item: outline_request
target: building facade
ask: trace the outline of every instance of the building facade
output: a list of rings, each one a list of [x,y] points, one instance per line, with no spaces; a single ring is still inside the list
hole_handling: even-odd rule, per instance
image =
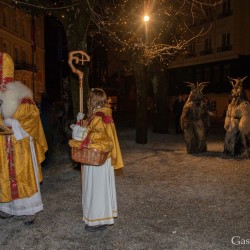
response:
[[[207,18],[204,18],[191,24],[191,30],[199,32],[203,26],[209,30],[205,35],[191,42],[188,47],[187,53],[179,56],[169,65],[168,76],[169,83],[172,95],[176,95],[187,91],[184,81],[193,82],[198,82],[205,81],[209,83],[205,91],[209,93],[230,93],[231,87],[227,77],[229,76],[233,78],[249,76],[244,83],[247,88],[250,88],[250,34],[249,29],[250,17],[249,13],[250,5],[250,0],[224,0],[223,4],[213,9],[209,8],[205,10]]]
[[[43,17],[32,17],[32,15],[16,8],[0,3],[0,51],[8,53],[13,59],[15,66],[15,80],[21,81],[31,89],[33,90],[35,101],[39,103],[41,100],[41,95],[45,90],[45,60],[44,37],[44,21]]]

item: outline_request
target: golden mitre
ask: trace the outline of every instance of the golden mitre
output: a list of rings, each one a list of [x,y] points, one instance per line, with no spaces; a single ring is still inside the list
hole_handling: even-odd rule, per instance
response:
[[[0,85],[4,84],[8,84],[6,83],[13,81],[14,77],[14,63],[11,57],[7,53],[1,52],[0,53]]]

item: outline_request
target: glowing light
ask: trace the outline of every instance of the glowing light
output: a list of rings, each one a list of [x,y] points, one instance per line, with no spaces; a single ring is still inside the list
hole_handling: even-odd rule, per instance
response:
[[[149,16],[145,15],[144,18],[144,22],[148,22],[150,18]]]

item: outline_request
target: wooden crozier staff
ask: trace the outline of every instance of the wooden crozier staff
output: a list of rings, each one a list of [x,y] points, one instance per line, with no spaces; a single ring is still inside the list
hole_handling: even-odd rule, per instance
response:
[[[81,71],[75,68],[74,64],[73,66],[73,61],[77,64],[81,63],[81,65],[84,65],[84,62],[89,62],[90,60],[90,56],[88,55],[83,51],[79,50],[80,51],[73,51],[69,52],[68,61],[68,63],[73,73],[77,74],[79,78],[79,99],[80,101],[79,106],[80,104],[79,110],[82,114],[83,112],[83,79],[84,73]],[[78,57],[79,53],[81,56],[81,58]]]
[[[73,66],[73,61],[77,64],[81,63],[81,65],[84,65],[84,62],[89,62],[90,60],[90,56],[88,55],[83,51],[71,51],[70,53],[69,51],[68,62],[68,63],[73,73],[77,74],[79,78],[79,99],[80,101],[79,106],[80,104],[79,110],[82,114],[83,112],[83,79],[84,73],[81,71],[75,68],[74,64]],[[81,58],[78,57],[79,53],[81,56]],[[81,123],[82,125],[82,120]]]

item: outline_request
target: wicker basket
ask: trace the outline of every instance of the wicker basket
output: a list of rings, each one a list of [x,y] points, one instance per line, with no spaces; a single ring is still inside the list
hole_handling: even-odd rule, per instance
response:
[[[74,147],[72,147],[71,154],[72,159],[77,162],[87,165],[99,166],[103,164],[106,160],[108,155],[108,152],[101,151],[96,149],[92,149],[86,148],[81,149]]]

